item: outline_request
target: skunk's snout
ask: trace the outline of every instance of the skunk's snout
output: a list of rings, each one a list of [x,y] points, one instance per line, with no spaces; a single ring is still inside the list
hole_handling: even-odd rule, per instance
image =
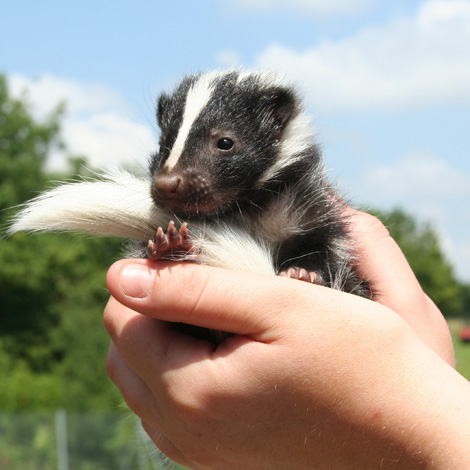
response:
[[[179,199],[181,195],[182,189],[184,185],[183,182],[183,177],[179,175],[168,176],[159,176],[155,178],[154,183],[155,189],[160,198],[165,201]]]
[[[153,188],[152,192],[156,201],[159,201],[177,213],[193,214],[211,211],[218,206],[219,202],[214,200],[214,194],[207,178],[193,171],[185,171],[170,175],[154,175]]]

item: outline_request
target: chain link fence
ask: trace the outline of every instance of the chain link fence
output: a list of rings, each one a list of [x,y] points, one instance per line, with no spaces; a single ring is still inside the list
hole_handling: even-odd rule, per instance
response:
[[[184,468],[172,464],[160,454],[141,428],[140,422],[134,415],[121,413],[77,413],[59,410],[51,413],[0,413],[0,470],[163,470]]]

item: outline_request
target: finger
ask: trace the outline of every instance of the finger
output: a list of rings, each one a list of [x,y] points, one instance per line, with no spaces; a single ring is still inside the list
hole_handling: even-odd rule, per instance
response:
[[[122,304],[145,315],[165,321],[186,323],[206,328],[231,332],[241,335],[247,335],[262,341],[271,340],[272,326],[283,319],[278,313],[288,311],[298,290],[321,288],[313,285],[305,286],[297,281],[277,277],[257,275],[204,266],[187,263],[154,262],[147,260],[120,260],[108,270],[107,283],[112,296]],[[298,303],[302,303],[305,296],[299,295]]]
[[[151,439],[161,452],[174,462],[184,466],[196,469],[193,463],[185,457],[183,453],[176,447],[174,443],[158,430],[145,420],[142,420],[142,426],[145,431]]]
[[[107,364],[111,378],[125,395],[126,381],[120,376],[132,376],[132,372],[138,376],[152,393],[156,401],[153,406],[157,407],[157,403],[163,403],[166,397],[165,391],[161,389],[161,377],[169,370],[179,370],[191,364],[197,367],[207,359],[212,357],[215,345],[209,342],[200,340],[184,334],[175,329],[171,324],[150,318],[140,314],[117,302],[114,298],[110,298],[105,310],[104,319],[105,326],[112,339],[112,344]],[[160,415],[163,419],[166,415],[166,405],[161,405]],[[125,396],[126,401],[133,398],[131,394]],[[132,404],[136,408],[140,403]],[[135,378],[131,383],[137,383]],[[126,371],[126,365],[130,370]]]
[[[350,230],[356,246],[358,263],[357,268],[362,277],[371,282],[375,300],[398,313],[411,327],[421,339],[447,361],[452,364],[454,360],[453,349],[447,325],[443,316],[422,289],[404,254],[381,221],[372,215],[349,209],[350,219]]]
[[[410,292],[423,292],[405,256],[386,228],[379,219],[369,214],[349,209],[350,219],[350,232],[354,240],[358,258],[358,272],[366,279],[371,282],[378,301],[399,298]]]
[[[129,407],[135,414],[152,422],[153,427],[162,428],[160,416],[162,415],[153,395],[150,389],[134,370],[130,368],[121,356],[115,345],[111,341],[106,362],[106,368],[109,376],[114,383],[118,388],[124,400]]]

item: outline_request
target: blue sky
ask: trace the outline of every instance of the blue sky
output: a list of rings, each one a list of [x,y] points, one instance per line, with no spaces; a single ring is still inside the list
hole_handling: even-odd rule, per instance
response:
[[[223,0],[127,1],[71,2],[18,0],[4,3],[0,20],[0,72],[7,74],[12,92],[18,96],[26,88],[37,117],[44,116],[61,99],[69,104],[62,132],[70,152],[86,154],[94,165],[136,164],[144,169],[147,155],[154,150],[157,134],[153,113],[154,101],[161,90],[170,88],[184,73],[230,66],[273,69],[301,87],[332,177],[354,203],[387,209],[399,205],[423,220],[430,220],[439,232],[446,251],[462,280],[470,280],[470,0],[316,0]],[[56,151],[49,159],[51,169],[64,166],[65,156]]]

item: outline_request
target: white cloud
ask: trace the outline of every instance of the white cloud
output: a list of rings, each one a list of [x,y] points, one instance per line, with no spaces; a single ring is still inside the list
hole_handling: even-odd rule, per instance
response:
[[[454,167],[450,163],[435,155],[414,153],[405,156],[392,164],[381,164],[361,168],[361,175],[347,178],[347,183],[355,199],[366,204],[372,204],[376,207],[385,207],[397,206],[408,207],[425,217],[434,220],[439,219],[444,224],[448,224],[450,218],[461,218],[462,214],[456,215],[450,211],[449,207],[459,210],[461,203],[470,200],[470,173],[466,173]],[[470,223],[470,210],[468,216]]]
[[[327,1],[323,0],[228,0],[229,4],[237,8],[250,11],[257,10],[266,11],[281,10],[296,11],[310,15],[320,17],[331,15],[346,14],[362,10],[374,2],[374,0],[331,0]]]
[[[401,159],[394,165],[382,165],[370,169],[366,177],[370,184],[380,189],[384,197],[398,201],[408,201],[412,198],[430,201],[434,200],[447,201],[470,196],[470,174],[466,174],[452,166],[444,160],[434,155],[418,154],[411,154]]]
[[[153,130],[149,126],[136,122],[132,117],[132,109],[115,91],[103,85],[83,83],[77,81],[62,79],[49,75],[45,75],[35,79],[13,74],[8,77],[11,93],[17,97],[25,93],[35,116],[40,119],[44,118],[58,103],[65,102],[67,111],[62,123],[62,137],[69,153],[85,156],[93,167],[109,167],[117,165],[128,165],[146,167],[148,155],[155,149],[155,138]],[[66,168],[66,155],[60,151],[55,151],[47,161],[49,169],[60,170]]]
[[[468,283],[470,280],[470,241],[466,240],[461,240],[446,251],[451,259],[455,260],[454,264],[456,269],[456,273],[459,278],[467,281]]]
[[[81,83],[73,80],[63,79],[46,74],[34,79],[29,78],[18,74],[11,74],[9,77],[9,86],[13,95],[17,96],[26,91],[27,98],[29,97],[34,110],[37,115],[44,115],[52,109],[56,104],[62,100],[66,101],[68,111],[74,115],[94,113],[109,110],[113,110],[122,113],[130,113],[130,109],[119,95],[108,87],[103,85],[90,83]]]
[[[305,84],[310,104],[321,109],[349,109],[361,111],[373,109],[406,109],[445,103],[470,104],[470,0],[430,0],[422,4],[414,17],[391,21],[387,24],[364,29],[355,35],[336,42],[324,41],[314,47],[301,51],[296,50],[274,43],[258,55],[254,66],[283,71],[288,77]]]
[[[446,232],[441,229],[439,231],[440,241],[444,252],[454,268],[456,276],[460,279],[466,282],[470,282],[470,240],[461,236],[456,236],[452,237]]]

